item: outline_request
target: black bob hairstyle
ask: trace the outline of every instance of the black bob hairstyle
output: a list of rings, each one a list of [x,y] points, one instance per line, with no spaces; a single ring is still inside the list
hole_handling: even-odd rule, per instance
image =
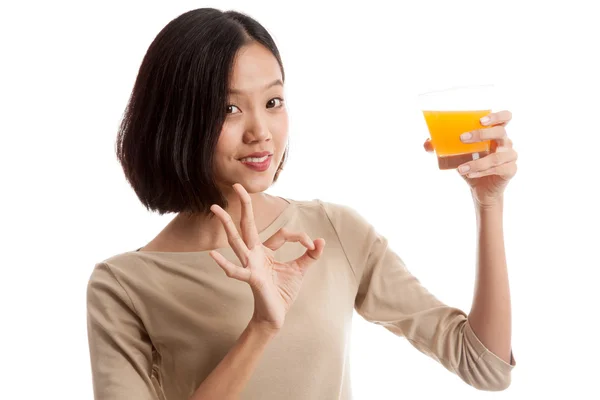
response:
[[[224,12],[211,8],[202,8],[186,12],[169,22],[158,34],[149,47],[142,62],[118,131],[115,151],[127,180],[144,206],[149,210],[162,214],[183,212],[210,214],[210,205],[217,204],[225,209],[227,201],[215,183],[213,163],[215,148],[226,116],[228,87],[236,53],[243,46],[253,42],[259,43],[269,49],[279,63],[283,79],[285,78],[281,57],[272,37],[262,25],[247,15],[233,11]],[[273,181],[277,180],[289,152],[287,147]]]

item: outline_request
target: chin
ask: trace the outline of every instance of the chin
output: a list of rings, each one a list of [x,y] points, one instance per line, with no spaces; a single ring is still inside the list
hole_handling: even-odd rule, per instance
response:
[[[273,182],[274,174],[266,172],[259,176],[254,177],[250,176],[245,176],[241,177],[237,182],[243,185],[246,190],[249,194],[256,193],[264,192],[271,186]]]
[[[248,172],[239,173],[239,171],[236,171],[230,175],[225,179],[220,180],[226,187],[228,191],[236,183],[241,184],[249,194],[258,193],[266,191],[273,183],[275,173],[269,169],[269,170],[260,173]]]
[[[217,167],[220,172],[217,179],[220,183],[219,186],[223,185],[222,190],[229,191],[234,184],[237,183],[241,184],[249,194],[258,193],[266,191],[273,183],[276,171],[276,168],[280,161],[276,162],[278,163],[272,162],[267,170],[261,172],[253,170],[241,164],[235,165],[228,165],[221,169]],[[237,159],[235,163],[240,163]]]

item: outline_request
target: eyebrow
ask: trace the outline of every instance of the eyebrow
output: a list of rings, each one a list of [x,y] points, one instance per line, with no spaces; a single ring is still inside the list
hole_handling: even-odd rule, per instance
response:
[[[262,91],[267,90],[275,86],[283,86],[283,83],[281,79],[276,79],[276,80],[266,85],[263,89],[264,90]],[[231,94],[242,94],[245,92],[244,91],[236,89],[229,89],[228,93],[229,92]]]

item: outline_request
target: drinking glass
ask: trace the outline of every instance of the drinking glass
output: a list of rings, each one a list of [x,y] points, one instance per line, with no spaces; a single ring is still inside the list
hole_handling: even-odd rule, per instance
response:
[[[418,95],[418,101],[426,123],[434,150],[437,156],[439,169],[453,169],[467,161],[474,160],[489,154],[491,141],[486,141],[474,143],[463,143],[460,139],[460,134],[474,130],[487,128],[480,123],[480,118],[492,113],[492,104],[494,100],[494,85],[477,85],[475,86],[463,86],[428,92]]]

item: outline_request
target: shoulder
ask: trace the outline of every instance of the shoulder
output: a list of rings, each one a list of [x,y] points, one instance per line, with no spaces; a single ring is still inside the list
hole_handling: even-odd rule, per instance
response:
[[[371,226],[362,215],[353,207],[349,205],[325,200],[317,198],[312,200],[292,200],[298,211],[304,217],[313,217],[322,223],[330,224],[335,230],[344,230],[350,227],[354,231]]]
[[[89,279],[91,283],[98,279],[103,279],[110,277],[121,285],[123,281],[129,281],[136,276],[143,275],[147,270],[151,264],[149,257],[145,254],[133,250],[112,255],[95,263]]]
[[[332,202],[317,198],[311,200],[307,200],[289,199],[285,199],[290,202],[296,209],[299,213],[304,214],[319,214],[323,216],[328,215],[332,215],[336,214],[343,213],[345,209],[350,207],[341,204]]]

